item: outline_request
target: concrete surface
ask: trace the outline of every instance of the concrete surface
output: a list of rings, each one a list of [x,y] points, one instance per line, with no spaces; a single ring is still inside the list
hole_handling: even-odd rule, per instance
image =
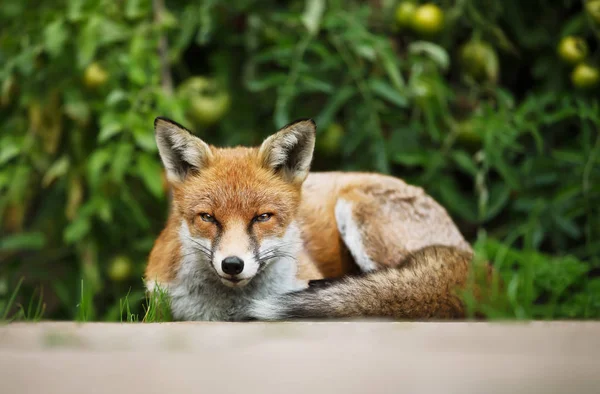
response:
[[[22,323],[0,326],[0,394],[32,393],[55,394],[86,393],[253,393],[511,393],[600,393],[600,322],[468,323],[419,323],[353,322],[291,323],[164,323],[160,324],[50,323]]]

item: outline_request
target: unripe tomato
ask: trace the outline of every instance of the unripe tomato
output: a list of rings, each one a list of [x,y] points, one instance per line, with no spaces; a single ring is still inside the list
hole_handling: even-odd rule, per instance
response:
[[[415,10],[412,23],[412,27],[415,32],[425,35],[432,35],[438,33],[443,29],[444,23],[444,13],[436,4],[425,4],[420,6]]]
[[[575,87],[582,89],[588,89],[597,86],[600,81],[600,70],[596,67],[585,63],[581,63],[576,66],[572,72],[571,77],[572,82]]]
[[[344,127],[337,123],[332,123],[325,131],[321,136],[317,137],[317,142],[316,144],[318,149],[323,152],[330,155],[334,154],[339,151],[340,144],[342,139],[344,135]]]
[[[195,121],[205,125],[210,125],[215,123],[221,119],[229,109],[230,105],[230,98],[229,94],[226,90],[221,88],[215,80],[209,78],[197,76],[187,80],[178,88],[178,93],[184,97],[189,103],[188,115]]]
[[[496,81],[498,76],[499,62],[496,52],[492,46],[488,42],[474,40],[463,45],[459,53],[461,65],[466,72],[476,79],[481,80],[487,79],[492,81]]]
[[[84,83],[86,87],[91,88],[96,88],[103,85],[108,81],[109,75],[99,63],[93,62],[85,69],[84,76]]]
[[[585,6],[586,11],[587,13],[595,22],[596,23],[600,24],[600,0],[588,0]]]
[[[108,275],[110,279],[116,282],[125,280],[131,275],[132,269],[132,262],[128,257],[124,256],[116,256],[112,261],[109,267],[108,271]]]
[[[582,61],[587,57],[588,53],[588,47],[585,41],[581,37],[573,36],[567,36],[560,40],[558,47],[558,53],[562,60],[569,64],[573,65],[578,63]]]
[[[402,1],[397,7],[395,11],[395,16],[396,24],[401,27],[411,27],[412,23],[415,13],[417,6],[414,2],[410,1]]]

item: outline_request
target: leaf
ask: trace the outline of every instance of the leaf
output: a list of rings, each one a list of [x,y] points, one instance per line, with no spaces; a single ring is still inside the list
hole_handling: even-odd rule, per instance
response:
[[[100,23],[100,19],[98,16],[92,15],[85,25],[78,36],[77,48],[79,49],[77,56],[77,63],[80,68],[82,68],[89,64],[95,56],[98,45],[98,31]]]
[[[392,157],[392,160],[397,163],[410,167],[423,166],[430,161],[430,154],[427,152],[403,152]]]
[[[335,117],[340,108],[345,105],[348,100],[356,93],[356,89],[352,86],[346,85],[339,89],[335,94],[331,96],[329,100],[321,112],[318,116],[316,122],[319,128],[323,127],[327,127],[332,121]]]
[[[105,142],[122,131],[122,128],[120,124],[116,123],[109,123],[109,124],[102,126],[98,135],[98,142],[101,143]]]
[[[448,70],[450,63],[450,59],[448,54],[444,48],[431,42],[423,41],[417,41],[410,44],[408,49],[409,53],[414,54],[423,54],[427,56],[431,59],[443,70]]]
[[[125,17],[129,19],[135,19],[140,18],[146,15],[149,11],[150,2],[146,0],[127,0],[125,7]]]
[[[447,206],[449,210],[454,212],[462,218],[474,223],[477,222],[477,213],[475,209],[477,205],[470,198],[459,191],[454,179],[450,178],[445,178],[441,183],[439,187],[439,192],[442,198],[442,202]]]
[[[492,188],[490,195],[490,202],[485,213],[484,220],[488,220],[492,219],[506,206],[510,196],[510,191],[508,188],[498,185]]]
[[[157,148],[155,140],[154,135],[151,128],[139,128],[137,127],[133,129],[133,133],[135,140],[136,144],[143,150],[147,152],[152,153],[157,152]]]
[[[127,92],[121,89],[115,89],[109,93],[106,99],[105,104],[108,106],[115,106],[120,103],[124,101],[128,101],[129,97]]]
[[[386,82],[380,79],[373,78],[369,80],[369,86],[372,91],[376,94],[382,98],[387,100],[394,104],[400,108],[404,108],[408,107],[409,102],[406,96],[405,96],[400,93]]]
[[[42,180],[42,187],[45,188],[49,186],[53,181],[65,175],[69,169],[70,163],[70,158],[64,154],[63,156],[53,163],[50,167],[46,172]]]
[[[306,0],[305,10],[301,18],[302,21],[309,34],[315,36],[318,32],[320,27],[321,21],[325,8],[325,0]]]
[[[137,171],[147,188],[155,197],[162,199],[164,196],[162,180],[162,167],[153,157],[147,154],[140,154],[137,161]]]
[[[54,58],[58,57],[62,50],[68,38],[68,33],[62,18],[60,18],[47,25],[44,31],[45,47],[51,57]]]
[[[270,88],[279,86],[283,84],[287,81],[288,76],[285,74],[277,73],[273,73],[262,79],[256,79],[248,81],[246,85],[249,91],[254,92],[260,92]]]
[[[389,45],[378,51],[379,56],[381,59],[383,66],[387,73],[395,89],[401,92],[405,90],[406,86],[405,82],[400,72],[400,66],[398,63],[397,56]]]
[[[66,244],[71,244],[77,242],[84,238],[89,232],[91,228],[90,221],[88,217],[84,215],[80,215],[77,219],[69,224],[65,229],[63,233],[63,238]]]
[[[121,183],[126,173],[130,166],[134,149],[133,145],[127,142],[123,142],[118,145],[114,155],[112,159],[112,164],[111,169],[113,178],[117,183]]]
[[[306,75],[301,78],[299,82],[300,82],[301,88],[298,89],[304,92],[314,92],[327,93],[331,93],[336,89],[330,82],[320,80],[316,78]]]
[[[468,174],[473,175],[471,176],[476,176],[478,172],[478,169],[473,160],[474,159],[462,151],[456,151],[452,153],[452,158],[459,168],[460,168]]]
[[[42,249],[45,245],[46,239],[43,233],[39,232],[29,232],[25,233],[21,233],[12,235],[3,235],[0,239],[0,250],[6,251],[27,250],[38,250]]]
[[[96,150],[87,161],[87,178],[89,183],[92,188],[94,188],[99,185],[100,180],[103,170],[108,164],[112,157],[112,149],[106,148],[104,149]]]
[[[0,166],[8,162],[15,157],[19,155],[20,151],[19,147],[11,141],[7,139],[3,139],[0,144]]]

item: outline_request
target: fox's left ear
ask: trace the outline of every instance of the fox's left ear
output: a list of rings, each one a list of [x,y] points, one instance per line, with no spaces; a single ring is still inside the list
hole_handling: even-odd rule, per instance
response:
[[[288,182],[295,183],[301,183],[305,180],[309,173],[315,144],[316,128],[315,122],[311,119],[305,119],[296,121],[285,126],[276,133],[267,138],[260,147],[259,154],[265,166],[272,169],[277,173],[281,174]]]
[[[183,182],[189,174],[198,172],[208,165],[212,156],[211,150],[208,145],[185,128],[177,123],[169,119],[161,117],[157,117],[154,122],[155,132],[155,137],[160,156],[167,173],[167,177],[171,182],[178,183]]]

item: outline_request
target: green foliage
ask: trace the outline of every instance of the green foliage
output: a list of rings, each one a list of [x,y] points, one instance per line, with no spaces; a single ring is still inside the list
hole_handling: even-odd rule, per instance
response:
[[[394,22],[397,1],[292,0],[170,1],[167,9],[151,8],[160,1],[61,0],[51,4],[27,1],[0,4],[0,297],[8,311],[17,277],[26,276],[19,290],[23,299],[32,299],[33,291],[45,283],[46,318],[137,321],[142,314],[154,322],[164,314],[144,297],[141,279],[147,255],[166,218],[168,203],[151,124],[157,115],[167,116],[189,127],[213,145],[257,144],[267,135],[294,118],[313,117],[318,124],[318,140],[329,141],[316,152],[314,170],[368,170],[393,174],[424,188],[446,207],[482,257],[492,260],[507,284],[502,307],[476,307],[495,318],[598,318],[600,283],[597,277],[600,251],[600,89],[578,89],[571,80],[572,65],[562,62],[556,48],[563,37],[571,35],[584,38],[590,50],[586,62],[597,68],[600,26],[585,12],[583,1],[435,0],[444,12],[443,31],[427,37]],[[213,93],[180,88],[197,76],[210,79]],[[112,260],[125,257],[132,262],[122,278],[109,273]],[[32,306],[25,315],[39,317],[39,308]],[[202,110],[223,111],[219,120]]]

